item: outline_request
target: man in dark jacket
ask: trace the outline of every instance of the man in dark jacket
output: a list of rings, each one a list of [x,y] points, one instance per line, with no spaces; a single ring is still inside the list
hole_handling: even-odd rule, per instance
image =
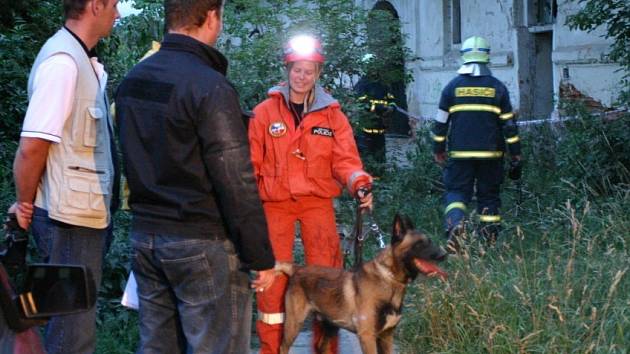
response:
[[[236,92],[226,79],[227,59],[213,47],[222,28],[223,0],[166,0],[165,5],[167,34],[159,51],[134,67],[119,86],[116,99],[124,166],[130,189],[129,203],[133,216],[131,239],[135,253],[132,266],[138,285],[141,342],[139,353],[248,353],[251,321],[251,295],[248,290],[248,276],[242,269],[259,270],[258,277],[253,283],[258,291],[263,291],[273,283],[274,259],[267,234],[267,227],[253,174],[246,131]]]
[[[498,80],[492,76],[488,67],[490,48],[485,39],[475,36],[464,41],[461,51],[464,64],[458,71],[459,75],[448,84],[442,92],[438,111],[432,131],[433,135],[435,160],[442,165],[446,163],[443,176],[446,189],[445,227],[447,231],[448,245],[452,252],[456,252],[458,247],[457,237],[462,231],[467,206],[476,190],[477,208],[481,225],[480,234],[491,241],[496,239],[501,219],[499,212],[500,202],[500,186],[503,180],[503,158],[506,146],[515,165],[520,163],[520,147],[518,131],[507,88]],[[446,150],[448,142],[448,162]]]

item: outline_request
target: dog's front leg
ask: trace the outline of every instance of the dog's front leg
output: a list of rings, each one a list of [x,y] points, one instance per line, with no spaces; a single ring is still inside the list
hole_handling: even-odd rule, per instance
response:
[[[392,354],[393,352],[394,336],[394,332],[395,328],[390,328],[379,335],[377,339],[378,354]]]
[[[377,343],[376,336],[372,333],[358,333],[359,340],[363,354],[378,354],[377,347]]]

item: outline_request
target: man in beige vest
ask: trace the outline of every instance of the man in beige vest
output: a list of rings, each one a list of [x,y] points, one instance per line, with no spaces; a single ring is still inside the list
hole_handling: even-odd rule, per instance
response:
[[[66,24],[44,44],[33,65],[28,82],[29,103],[14,164],[14,173],[17,201],[12,207],[21,226],[27,230],[30,226],[41,256],[47,262],[59,264],[79,264],[87,266],[91,270],[97,289],[100,282],[102,259],[107,238],[110,234],[113,187],[116,181],[113,157],[112,128],[105,88],[108,76],[93,49],[100,39],[109,35],[115,21],[119,16],[117,8],[118,0],[63,0]],[[48,353],[93,353],[95,348],[95,308],[87,312],[73,315],[53,317],[46,328],[46,349]]]

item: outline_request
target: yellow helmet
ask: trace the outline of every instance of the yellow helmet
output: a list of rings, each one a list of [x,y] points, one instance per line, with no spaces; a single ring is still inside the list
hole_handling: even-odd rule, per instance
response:
[[[483,38],[479,36],[474,36],[469,38],[464,41],[460,50],[461,56],[464,64],[473,62],[484,63],[488,63],[490,60],[490,46],[488,42]]]

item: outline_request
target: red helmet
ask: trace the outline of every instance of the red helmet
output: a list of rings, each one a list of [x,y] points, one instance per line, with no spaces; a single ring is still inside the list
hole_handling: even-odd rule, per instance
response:
[[[323,64],[325,60],[321,43],[318,39],[307,35],[299,35],[299,36],[292,37],[284,48],[284,60],[285,64],[292,62],[304,60],[317,62]]]

